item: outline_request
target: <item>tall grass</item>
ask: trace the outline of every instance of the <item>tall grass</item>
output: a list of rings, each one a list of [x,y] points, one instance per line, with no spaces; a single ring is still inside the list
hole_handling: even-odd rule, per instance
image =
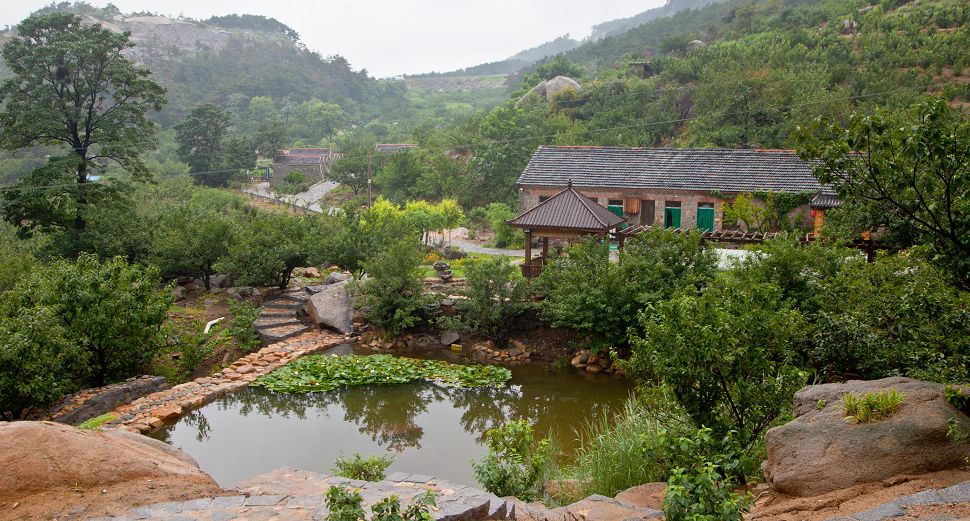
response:
[[[633,486],[651,482],[666,481],[669,463],[666,459],[665,441],[671,436],[681,436],[690,432],[690,422],[685,420],[681,414],[666,407],[641,401],[631,396],[616,414],[599,416],[588,421],[577,433],[580,445],[575,462],[564,469],[561,475],[581,480],[582,484],[578,488],[582,495],[599,494],[610,496]]]
[[[869,392],[859,395],[850,392],[843,396],[843,408],[847,420],[858,423],[867,423],[891,416],[901,405],[905,396],[898,392],[894,387],[886,391]]]

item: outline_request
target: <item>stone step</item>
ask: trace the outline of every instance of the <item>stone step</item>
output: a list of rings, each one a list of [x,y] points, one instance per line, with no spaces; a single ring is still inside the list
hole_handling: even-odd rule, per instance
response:
[[[298,316],[297,311],[299,310],[287,309],[263,309],[260,314],[259,318],[295,318]]]
[[[261,315],[258,319],[254,321],[254,325],[258,328],[271,328],[279,326],[293,325],[302,324],[303,322],[294,314],[284,314],[286,315],[272,316]]]
[[[282,309],[297,310],[302,308],[305,303],[301,301],[280,298],[275,300],[267,302],[263,304],[263,309],[271,309],[275,310]]]
[[[287,325],[265,328],[257,328],[257,332],[260,338],[269,343],[277,342],[283,340],[299,335],[308,331],[310,331],[310,327],[300,322],[299,324]]]
[[[292,292],[285,292],[279,296],[278,300],[283,300],[297,302],[306,302],[308,299],[308,295],[303,289]]]

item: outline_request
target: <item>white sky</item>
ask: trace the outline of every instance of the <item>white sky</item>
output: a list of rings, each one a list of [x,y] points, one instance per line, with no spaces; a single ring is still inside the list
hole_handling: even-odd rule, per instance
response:
[[[200,19],[227,14],[256,14],[275,18],[298,31],[307,47],[324,55],[339,54],[345,56],[356,69],[365,68],[374,76],[383,77],[407,73],[442,72],[502,59],[567,33],[578,39],[588,35],[591,26],[604,21],[630,16],[663,4],[663,0],[304,0],[114,0],[114,4],[123,12],[150,11],[173,16],[180,15]],[[0,25],[15,25],[32,11],[49,4],[51,0],[0,0]],[[102,6],[108,2],[102,0],[91,0],[90,4]]]

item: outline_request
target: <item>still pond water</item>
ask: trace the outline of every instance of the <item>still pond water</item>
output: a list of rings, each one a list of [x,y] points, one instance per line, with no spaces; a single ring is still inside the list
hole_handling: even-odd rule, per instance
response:
[[[628,382],[605,375],[587,375],[571,369],[558,370],[538,365],[512,367],[512,379],[502,388],[464,389],[444,388],[428,383],[355,387],[329,392],[300,395],[278,393],[250,386],[215,401],[181,418],[178,422],[154,435],[189,453],[221,486],[227,487],[254,476],[283,466],[323,473],[329,472],[335,457],[386,453],[396,458],[389,470],[426,474],[468,485],[476,486],[470,462],[483,456],[482,433],[511,419],[524,418],[535,424],[539,435],[555,434],[567,454],[575,449],[575,432],[590,418],[619,408],[632,389]],[[410,352],[406,356],[442,359],[455,363],[467,362],[461,356],[446,351]],[[328,352],[345,354],[355,350],[350,346],[340,346]]]

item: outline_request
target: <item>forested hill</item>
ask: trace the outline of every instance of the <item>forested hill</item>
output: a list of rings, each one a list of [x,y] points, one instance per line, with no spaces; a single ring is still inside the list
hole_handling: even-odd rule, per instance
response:
[[[81,2],[73,4],[65,2],[44,8],[36,14],[57,10],[67,10],[79,15],[88,23],[99,23],[114,31],[130,31],[133,44],[132,57],[150,69],[155,79],[167,88],[169,104],[157,118],[164,128],[180,121],[191,108],[202,103],[213,103],[229,108],[248,104],[254,96],[272,97],[283,109],[283,104],[295,105],[312,99],[339,104],[353,121],[366,122],[385,109],[399,107],[406,91],[403,85],[377,81],[361,70],[354,70],[344,57],[336,56],[325,58],[305,48],[294,30],[272,18],[250,15],[227,15],[202,21],[147,13],[121,13],[116,7],[97,8]]]

